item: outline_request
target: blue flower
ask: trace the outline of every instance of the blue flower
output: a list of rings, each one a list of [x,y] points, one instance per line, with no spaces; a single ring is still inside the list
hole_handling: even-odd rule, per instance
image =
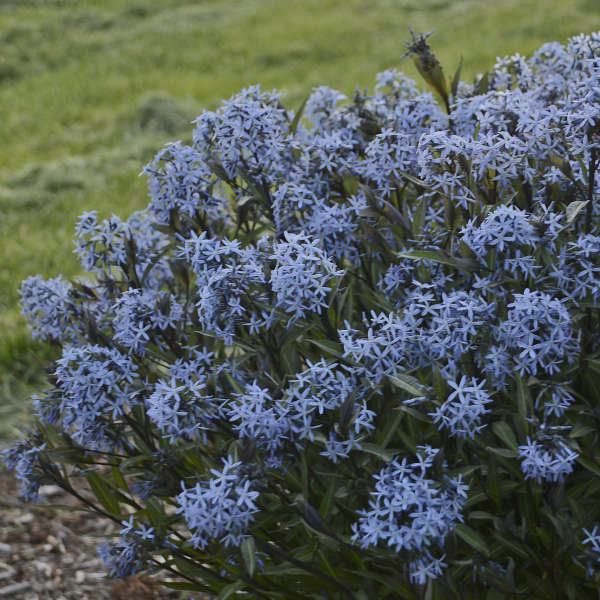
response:
[[[8,448],[0,452],[9,470],[14,470],[16,476],[20,483],[21,490],[26,501],[37,502],[39,495],[39,491],[41,475],[40,466],[40,459],[42,452],[46,447],[45,443],[37,446],[27,441],[15,442]]]
[[[156,339],[157,336],[151,336],[154,330],[161,332],[170,328],[174,330],[183,318],[183,307],[171,296],[164,291],[160,291],[132,289],[123,293],[115,303],[113,325],[115,333],[114,337],[115,341],[127,347],[130,351],[143,356],[147,345],[151,338]],[[163,343],[158,347],[164,347]]]
[[[73,318],[77,310],[71,294],[72,285],[60,276],[44,281],[40,275],[27,277],[22,283],[19,291],[21,311],[28,321],[33,337],[48,341],[69,341],[74,339],[79,332],[79,328],[75,323]]]
[[[491,412],[487,406],[491,401],[490,395],[484,388],[485,381],[478,382],[475,378],[470,378],[470,382],[464,374],[458,382],[451,379],[446,382],[454,389],[448,396],[443,404],[434,412],[429,414],[433,416],[433,423],[439,423],[438,428],[449,428],[451,435],[463,438],[472,438],[486,426],[481,421],[482,416]]]
[[[559,371],[561,363],[574,361],[579,348],[579,341],[572,329],[572,319],[565,302],[539,290],[533,291],[526,288],[522,294],[514,294],[513,301],[507,305],[509,309],[505,320],[500,323],[495,332],[496,338],[506,350],[512,351],[512,359],[521,374],[528,373],[536,376],[539,368],[550,375]]]
[[[109,570],[110,575],[119,578],[128,577],[144,569],[147,565],[151,551],[158,545],[154,528],[142,522],[139,529],[133,529],[136,525],[132,515],[128,521],[122,521],[123,528],[119,531],[120,539],[116,542],[107,542],[98,548],[98,552],[104,563],[105,568]]]
[[[63,431],[72,433],[73,439],[85,447],[98,448],[114,447],[116,441],[111,434],[110,418],[116,418],[122,416],[126,410],[138,402],[133,395],[135,388],[134,383],[138,375],[138,368],[132,361],[117,350],[95,345],[85,345],[79,346],[65,346],[61,358],[57,360],[55,374],[60,395],[58,399]]]
[[[220,541],[226,546],[239,546],[259,509],[255,503],[259,493],[253,489],[252,482],[240,473],[241,462],[234,462],[231,456],[223,459],[223,470],[211,469],[212,478],[198,483],[189,489],[182,482],[182,491],[177,497],[177,513],[182,515],[193,534],[190,541],[195,548],[205,549],[211,540]]]
[[[265,449],[271,459],[275,459],[278,451],[282,448],[286,441],[290,436],[291,423],[288,415],[289,409],[281,402],[274,401],[268,390],[260,387],[255,380],[252,384],[247,385],[243,394],[235,394],[235,399],[229,402],[226,411],[228,418],[234,425],[234,429],[241,438],[248,438],[254,440],[258,446]]]
[[[193,439],[199,436],[203,439],[203,432],[211,427],[212,423],[221,415],[221,407],[224,401],[204,393],[205,387],[205,378],[200,376],[196,379],[178,379],[172,375],[170,379],[159,379],[154,385],[153,391],[146,401],[147,414],[166,438],[173,442],[178,438],[187,439]],[[175,373],[181,368],[178,364]]]
[[[285,232],[283,241],[273,245],[273,252],[270,257],[275,261],[275,265],[271,272],[270,283],[276,298],[276,305],[293,315],[293,320],[303,317],[307,312],[321,313],[322,308],[328,307],[326,301],[327,293],[332,289],[327,284],[336,278],[344,276],[344,270],[336,268],[336,264],[330,260],[318,246],[317,241],[310,239],[307,235]]]
[[[195,148],[177,142],[168,145],[155,156],[151,163],[145,166],[142,172],[148,177],[148,184],[151,198],[148,209],[159,223],[168,224],[171,211],[179,211],[183,214],[193,218],[197,212],[205,213],[210,224],[226,223],[231,221],[226,208],[228,201],[210,167],[206,164],[204,155]]]
[[[359,519],[352,526],[353,533],[352,540],[365,548],[383,543],[399,552],[405,550],[414,555],[411,571],[415,580],[422,581],[424,577],[437,577],[443,564],[440,559],[433,560],[430,553],[433,547],[442,545],[447,534],[452,530],[455,523],[463,520],[461,511],[467,496],[467,486],[461,482],[460,476],[456,479],[446,478],[444,486],[425,477],[438,451],[429,446],[422,446],[416,462],[409,464],[406,458],[393,460],[375,476],[376,483],[368,509],[358,511]]]
[[[534,441],[528,435],[526,444],[519,446],[519,456],[521,460],[521,466],[525,479],[535,479],[539,484],[544,480],[551,482],[562,482],[564,477],[573,471],[573,464],[579,453],[572,450],[558,435],[554,435],[549,441]]]

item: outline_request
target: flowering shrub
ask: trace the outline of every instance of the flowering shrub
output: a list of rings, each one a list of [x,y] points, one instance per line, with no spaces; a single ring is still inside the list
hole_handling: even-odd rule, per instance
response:
[[[90,277],[76,281],[30,277],[21,286],[22,307],[35,337],[57,344],[63,353],[51,370],[48,387],[35,401],[40,427],[5,451],[5,459],[21,480],[26,498],[36,499],[40,483],[53,482],[80,498],[92,510],[123,525],[117,539],[107,540],[100,550],[110,574],[121,577],[149,568],[178,577],[170,586],[229,597],[284,598],[595,598],[600,581],[600,321],[600,190],[596,175],[600,158],[600,33],[542,46],[531,58],[507,57],[471,86],[455,77],[449,86],[424,36],[415,37],[408,50],[441,102],[393,69],[379,75],[375,93],[345,101],[340,92],[317,87],[297,115],[284,110],[277,95],[253,86],[196,119],[193,145],[168,144],[144,170],[151,191],[148,208],[125,221],[84,213],[76,227],[75,250]],[[91,502],[74,479],[86,480],[97,501]]]

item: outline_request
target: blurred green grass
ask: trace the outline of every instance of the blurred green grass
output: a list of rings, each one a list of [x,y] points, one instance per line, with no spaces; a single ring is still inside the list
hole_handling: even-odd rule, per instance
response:
[[[449,75],[464,55],[463,77],[468,80],[491,67],[497,56],[532,53],[542,43],[600,29],[600,4],[599,0],[212,0],[87,0],[4,0],[0,1],[0,297],[0,438],[7,436],[28,412],[26,397],[42,380],[42,368],[53,352],[31,341],[17,305],[19,281],[32,274],[76,276],[80,271],[72,253],[72,231],[79,213],[96,208],[104,217],[113,212],[123,217],[147,204],[145,181],[137,176],[143,166],[165,142],[191,138],[191,120],[205,108],[215,108],[221,100],[254,83],[281,91],[285,105],[294,108],[314,86],[327,85],[351,95],[357,85],[373,89],[376,73],[395,66],[418,78],[410,62],[400,62],[409,23],[416,32],[437,31],[430,41]]]

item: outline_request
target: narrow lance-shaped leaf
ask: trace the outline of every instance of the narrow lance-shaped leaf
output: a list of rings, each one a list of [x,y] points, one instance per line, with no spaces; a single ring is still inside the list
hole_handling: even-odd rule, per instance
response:
[[[417,397],[430,395],[430,390],[428,386],[422,384],[415,377],[405,374],[397,374],[393,376],[388,376],[389,381],[395,386],[407,392],[413,396]]]
[[[247,571],[251,579],[254,575],[256,567],[256,548],[255,543],[253,537],[249,536],[243,540],[240,548],[242,557]]]
[[[109,513],[116,516],[120,516],[120,512],[119,503],[114,493],[101,477],[95,473],[88,473],[86,477],[94,494],[100,503],[106,510]]]
[[[223,587],[218,596],[218,600],[227,600],[234,595],[239,591],[244,590],[246,586],[245,582],[241,582],[237,581],[239,582],[234,582],[227,585]]]
[[[461,55],[458,67],[455,73],[451,83],[451,91],[453,100],[456,100],[458,88],[460,81],[460,77],[462,69],[463,63],[463,58]]]
[[[404,252],[398,255],[399,258],[406,258],[414,260],[430,260],[439,263],[448,265],[460,270],[470,272],[476,272],[486,268],[474,259],[457,257],[449,255],[442,251],[436,250],[412,250],[414,251]]]
[[[566,216],[566,224],[569,225],[575,221],[577,217],[586,206],[589,201],[573,201],[567,205],[565,210]]]
[[[294,117],[290,125],[290,133],[293,134],[295,133],[299,124],[305,109],[308,100],[311,95],[306,95],[303,100]]]
[[[516,438],[512,429],[509,424],[503,421],[497,421],[492,424],[492,429],[497,436],[514,452],[518,452],[518,444]]]
[[[490,552],[486,542],[482,535],[472,528],[464,524],[457,524],[454,529],[455,534],[473,548],[487,556],[489,556]]]

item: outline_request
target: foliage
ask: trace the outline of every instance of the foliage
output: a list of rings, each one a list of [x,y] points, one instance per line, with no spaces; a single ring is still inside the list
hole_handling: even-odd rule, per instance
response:
[[[35,500],[40,483],[51,481],[80,498],[91,510],[123,524],[119,537],[99,549],[111,574],[121,577],[147,568],[177,573],[182,588],[230,597],[285,598],[596,598],[600,556],[600,452],[598,448],[600,235],[598,195],[600,33],[542,46],[529,60],[516,54],[470,85],[455,76],[448,86],[424,36],[414,37],[408,48],[442,102],[393,69],[380,74],[374,95],[357,93],[349,102],[329,87],[316,88],[296,115],[282,107],[278,94],[251,87],[197,118],[192,144],[168,144],[144,169],[150,189],[150,205],[125,221],[84,212],[76,227],[75,250],[89,278],[79,280],[28,278],[21,287],[21,304],[34,336],[54,343],[61,350],[44,393],[36,399],[38,428],[4,452],[8,464],[22,480],[25,496]],[[87,502],[73,478],[86,481],[97,502]]]

